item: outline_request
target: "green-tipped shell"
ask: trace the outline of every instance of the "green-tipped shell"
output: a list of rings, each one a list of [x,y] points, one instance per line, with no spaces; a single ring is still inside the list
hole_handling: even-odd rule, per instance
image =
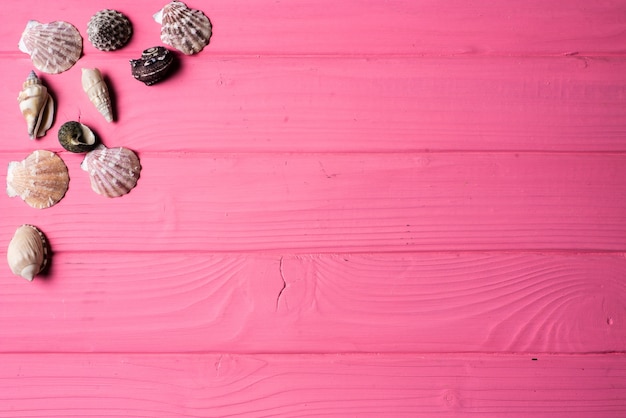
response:
[[[63,124],[59,130],[58,137],[60,144],[68,151],[76,153],[85,153],[94,149],[97,145],[95,134],[85,125],[75,121],[70,121]]]

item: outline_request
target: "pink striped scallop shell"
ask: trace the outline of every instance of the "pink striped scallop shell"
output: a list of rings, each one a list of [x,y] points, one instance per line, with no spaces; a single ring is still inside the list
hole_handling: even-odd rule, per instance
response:
[[[50,74],[57,74],[65,71],[72,67],[82,55],[82,38],[78,29],[68,22],[61,21],[57,21],[49,23],[41,23],[32,19],[27,24],[23,32],[18,46],[21,51],[30,55],[34,67],[40,71]]]
[[[212,34],[212,25],[209,19],[202,11],[190,8],[180,1],[171,1],[158,12],[153,17],[156,22],[161,24],[161,33],[160,37],[162,42],[173,47],[187,55],[191,55],[200,52],[204,47],[208,45]]]
[[[140,174],[141,168],[140,162],[138,156],[131,150],[123,147],[111,148],[106,148],[103,144],[93,150],[87,153],[80,167],[89,173],[92,190],[99,194],[110,198],[123,196],[131,191],[136,185]]]

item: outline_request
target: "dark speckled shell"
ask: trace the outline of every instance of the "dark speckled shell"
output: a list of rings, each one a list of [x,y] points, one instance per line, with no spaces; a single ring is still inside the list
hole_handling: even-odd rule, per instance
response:
[[[133,77],[149,86],[154,84],[162,80],[168,76],[172,69],[174,64],[174,54],[166,48],[159,46],[144,50],[140,59],[136,59],[130,60],[131,70]]]
[[[75,121],[71,121],[63,124],[59,130],[58,137],[60,144],[68,151],[76,153],[84,153],[93,150],[98,144],[95,135],[87,126]]]

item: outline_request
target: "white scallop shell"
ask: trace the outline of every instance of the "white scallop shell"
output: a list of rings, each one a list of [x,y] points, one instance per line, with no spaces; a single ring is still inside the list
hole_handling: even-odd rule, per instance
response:
[[[202,11],[189,8],[182,2],[178,1],[171,1],[153,16],[155,21],[161,24],[161,41],[177,49],[187,55],[198,53],[209,43],[212,32],[212,26],[210,20]]]
[[[82,70],[82,86],[88,97],[98,110],[104,117],[107,122],[113,122],[113,117],[112,103],[109,93],[108,88],[98,68],[89,69],[84,67]]]
[[[47,130],[51,127],[54,117],[54,102],[51,96],[49,95],[48,90],[37,76],[32,70],[24,83],[23,87],[19,94],[17,99],[19,103],[20,110],[26,121],[29,135],[31,139],[44,136]]]
[[[46,267],[49,258],[48,245],[44,234],[34,226],[25,224],[17,228],[17,229],[7,248],[7,261],[10,268],[13,273],[30,281]]]
[[[87,153],[80,167],[89,173],[92,190],[99,194],[110,198],[123,196],[128,193],[135,187],[140,174],[141,168],[139,159],[135,153],[131,150],[123,147],[111,148],[107,148],[102,144],[95,149]]]
[[[43,150],[36,150],[20,162],[14,161],[9,163],[7,175],[7,193],[9,197],[19,196],[30,206],[39,209],[51,207],[60,201],[67,191],[69,184],[69,176],[67,167],[61,158],[51,151]]]
[[[55,74],[60,73],[69,69],[77,62],[81,55],[82,51],[82,38],[79,32],[74,26],[67,22],[61,21],[57,21],[49,23],[42,23],[32,20],[28,22],[19,42],[19,50],[30,55],[34,67],[43,72],[51,74]]]

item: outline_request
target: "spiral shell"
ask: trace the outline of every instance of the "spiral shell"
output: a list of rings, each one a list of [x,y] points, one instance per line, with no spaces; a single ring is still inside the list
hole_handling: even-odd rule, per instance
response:
[[[189,8],[182,2],[178,1],[172,1],[157,12],[153,17],[156,22],[161,24],[161,38],[162,42],[173,47],[187,55],[191,55],[199,52],[209,43],[212,33],[212,26],[210,20],[202,11]]]
[[[17,228],[17,229],[7,248],[7,262],[13,274],[20,276],[30,281],[39,273],[44,270],[49,261],[50,255],[48,248],[48,243],[45,236],[39,229],[31,225],[25,224]]]
[[[98,68],[89,69],[84,67],[82,70],[82,86],[88,97],[98,110],[104,117],[107,122],[113,122],[113,113],[112,104],[108,88]]]
[[[93,15],[88,23],[87,30],[88,39],[95,48],[104,51],[112,51],[124,47],[129,41],[132,34],[132,27],[131,23],[127,17],[118,11],[109,9],[104,9]]]
[[[30,206],[39,209],[51,207],[60,201],[67,191],[69,184],[69,177],[68,170],[62,159],[51,151],[43,150],[36,150],[20,162],[16,161],[9,162],[7,176],[7,193],[9,197],[19,196]]]
[[[123,147],[111,148],[107,148],[103,145],[99,145],[98,147],[86,154],[85,158],[81,164],[81,168],[89,173],[92,190],[99,194],[110,198],[123,196],[131,191],[136,185],[140,174],[141,168],[139,159],[135,153],[131,150]]]
[[[75,121],[71,121],[63,124],[59,130],[58,135],[59,143],[68,151],[76,153],[84,153],[92,150],[97,146],[95,134],[85,125]]]
[[[53,99],[49,94],[46,86],[44,86],[34,71],[31,71],[28,76],[17,98],[21,112],[26,121],[28,134],[31,139],[44,136],[47,130],[51,127],[54,117],[54,112],[55,108]]]
[[[149,48],[143,51],[140,59],[130,59],[131,71],[133,77],[149,86],[154,84],[162,80],[168,76],[174,65],[174,54],[166,48],[158,46]]]
[[[78,60],[82,53],[82,38],[79,32],[74,26],[67,22],[61,21],[57,21],[49,23],[42,23],[32,20],[28,22],[19,42],[19,50],[30,55],[34,67],[40,71],[51,74],[55,74],[63,72],[72,67]]]

